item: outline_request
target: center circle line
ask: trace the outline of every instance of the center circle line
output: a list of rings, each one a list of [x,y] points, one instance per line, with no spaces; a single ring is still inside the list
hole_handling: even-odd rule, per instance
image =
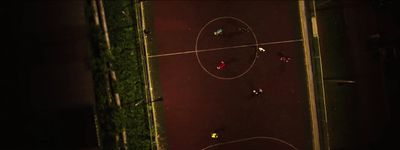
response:
[[[258,41],[256,36],[252,29],[247,23],[242,20],[235,17],[228,16],[224,16],[222,17],[218,17],[208,22],[202,27],[197,35],[196,39],[195,50],[196,57],[198,62],[200,66],[206,73],[215,78],[223,80],[230,80],[235,79],[241,77],[248,72],[249,72],[254,65],[258,54],[256,49],[258,48]],[[255,46],[256,46],[254,59],[249,67],[242,73],[238,75],[231,77],[223,77],[216,75],[212,73],[206,68],[203,65],[200,59],[198,51],[198,42],[201,34],[205,28],[206,27],[211,23],[221,19],[232,19],[237,21],[247,26],[248,30],[251,32],[253,37],[255,41]]]

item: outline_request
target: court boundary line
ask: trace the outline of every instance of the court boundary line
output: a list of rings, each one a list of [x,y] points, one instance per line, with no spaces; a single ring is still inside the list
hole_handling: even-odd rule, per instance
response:
[[[306,17],[302,18],[305,12],[303,12],[305,8],[304,7],[304,1],[299,0],[299,5],[300,9],[299,9],[301,18],[300,17],[302,29],[303,31],[304,29],[304,27],[302,27],[307,25],[306,20],[302,20]],[[313,145],[315,150],[320,148],[319,145],[319,138],[315,138],[314,121],[312,118],[313,138]],[[174,54],[174,53],[166,54],[158,54],[162,56],[154,55],[149,55],[149,54],[146,50],[146,56],[148,61],[150,58],[163,57],[163,55],[168,56],[174,56]],[[304,39],[300,39],[298,42],[302,41],[305,45],[309,46],[308,40],[303,37]],[[265,43],[249,45],[251,46],[266,45],[271,45],[276,43],[270,42],[273,44]],[[186,52],[181,52],[179,53],[186,54],[194,53],[197,51],[184,51]],[[160,148],[159,141],[156,137],[156,144],[157,148]],[[232,48],[226,48],[220,49],[222,48],[217,48],[217,50],[230,49]],[[215,50],[210,50],[204,49],[204,52],[211,51],[217,51]],[[144,42],[147,48],[147,41],[145,38]],[[306,37],[308,37],[307,33],[304,33],[304,30],[303,32],[303,36],[306,35]],[[157,127],[155,133],[157,137],[158,134],[157,129]],[[150,97],[152,98],[155,96],[151,94],[150,93]],[[314,100],[314,106],[310,106],[312,107],[315,107],[315,99]],[[198,50],[198,52],[203,52],[203,50]],[[308,67],[306,70],[308,70],[305,72],[309,73]],[[150,90],[152,90],[151,83],[150,84]],[[310,105],[312,105],[311,102],[313,100],[310,100]],[[313,116],[312,113],[314,111],[311,111],[311,116]],[[239,139],[239,140],[244,141],[246,141],[243,139]],[[141,6],[143,6],[143,3],[141,1]],[[147,69],[148,73],[150,72],[149,68],[148,70]],[[151,107],[154,108],[154,105],[151,105]],[[143,12],[143,7],[142,7],[141,11]],[[158,119],[154,118],[152,119],[156,120]],[[143,25],[146,23],[142,22]],[[144,16],[144,15],[142,12],[142,16]],[[275,44],[280,44],[279,42]],[[153,114],[155,113],[153,109]],[[318,125],[317,127],[317,131],[318,131]],[[257,138],[257,137],[251,137],[253,138]],[[179,54],[175,54],[176,55],[181,55]],[[317,132],[317,136],[319,136]],[[259,137],[258,138],[262,138],[263,137]],[[233,142],[235,141],[231,141],[229,142]],[[148,66],[150,65],[148,64],[147,64]],[[237,141],[239,141],[238,140],[234,140]],[[206,149],[201,149],[204,150]]]
[[[240,48],[256,46],[271,45],[280,44],[289,43],[302,42],[303,40],[301,37],[300,39],[288,40],[280,41],[268,42],[256,44],[252,44],[242,45],[226,47],[215,48],[203,49],[197,50],[198,53],[203,52],[207,52],[223,50],[230,49]],[[155,58],[160,57],[171,56],[187,54],[196,53],[196,50],[188,50],[186,51],[179,52],[173,53],[158,54],[154,55],[148,55],[148,58]]]
[[[292,148],[294,150],[298,150],[298,148],[288,142],[278,138],[265,136],[257,136],[255,137],[243,138],[235,140],[219,143],[213,144],[201,149],[202,150],[206,150],[210,148],[213,148],[218,146],[230,144],[235,143],[243,142],[252,140],[257,139],[265,139],[277,141],[281,143],[285,144]]]
[[[317,45],[318,56],[319,56],[318,60],[320,65],[319,66],[319,70],[321,73],[321,82],[320,84],[322,89],[321,92],[323,104],[323,110],[322,112],[320,111],[324,117],[322,125],[323,126],[320,132],[324,133],[323,134],[323,139],[319,139],[325,142],[319,145],[324,146],[324,149],[330,150],[330,140],[329,142],[330,136],[328,131],[327,131],[329,128],[328,124],[327,107],[326,96],[324,84],[325,84],[324,77],[322,62],[321,55],[321,50],[320,39],[318,31],[317,16],[316,6],[316,2],[314,0],[312,3],[312,11],[314,15],[311,19],[312,23],[313,37],[317,39],[316,42],[318,46]]]
[[[308,29],[308,23],[306,15],[306,6],[305,1],[301,0],[299,0],[298,3],[299,11],[299,15],[300,21],[303,40],[304,62],[305,69],[306,73],[307,86],[309,106],[309,112],[311,119],[312,140],[313,150],[319,150],[321,149],[319,127],[317,110],[315,93],[313,72],[312,65],[311,52]]]
[[[148,87],[150,99],[152,101],[154,100],[153,85],[153,83],[151,75],[152,75],[150,69],[151,68],[150,64],[148,51],[149,47],[148,41],[146,36],[144,36],[143,41],[145,51],[146,59],[146,68],[148,79]],[[155,103],[150,103],[152,118],[154,122],[154,132],[156,149],[159,150],[163,148],[162,143],[160,143],[160,139],[159,126],[157,125],[158,121],[157,114],[158,113],[156,109]],[[138,3],[140,4],[140,6],[141,24],[142,29],[146,29],[147,25],[146,27],[145,14],[144,5],[143,1]],[[153,149],[153,146],[151,146],[151,149]]]

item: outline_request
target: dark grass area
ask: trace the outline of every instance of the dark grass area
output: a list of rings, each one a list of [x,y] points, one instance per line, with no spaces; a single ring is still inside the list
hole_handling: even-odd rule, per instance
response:
[[[114,139],[115,133],[120,133],[122,128],[125,127],[127,132],[128,146],[129,149],[151,149],[151,144],[149,124],[145,100],[144,85],[141,62],[140,50],[138,44],[134,5],[133,1],[121,0],[116,1],[104,1],[105,11],[111,46],[111,55],[105,52],[105,46],[102,33],[98,32],[95,28],[92,21],[93,53],[93,68],[95,84],[96,98],[96,107],[100,128],[102,147],[104,149],[114,149],[121,146],[115,144]],[[118,109],[114,102],[110,106],[107,101],[106,82],[109,77],[106,76],[108,69],[105,64],[110,62],[117,75],[117,82],[111,85],[112,92],[118,92],[120,96],[122,109]],[[89,10],[92,8],[86,8]],[[139,103],[139,105],[134,105]]]

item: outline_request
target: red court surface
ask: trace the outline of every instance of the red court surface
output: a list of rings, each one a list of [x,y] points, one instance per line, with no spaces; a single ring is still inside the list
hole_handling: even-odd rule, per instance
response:
[[[151,32],[148,36],[148,47],[147,52],[153,95],[163,97],[162,106],[163,119],[162,127],[165,131],[166,140],[169,150],[262,150],[266,149],[277,150],[312,150],[312,140],[311,121],[308,102],[306,77],[298,5],[298,1],[236,1],[232,2],[216,1],[205,1],[201,2],[189,1],[144,1],[147,29]],[[254,95],[251,90],[260,88],[264,91],[260,95]],[[286,64],[280,60],[281,56],[286,56],[292,59]],[[225,62],[225,66],[222,70],[216,68],[221,60]],[[212,132],[218,132],[219,139],[210,138]],[[223,29],[222,35],[213,35],[219,29]],[[266,52],[257,51],[261,46]]]

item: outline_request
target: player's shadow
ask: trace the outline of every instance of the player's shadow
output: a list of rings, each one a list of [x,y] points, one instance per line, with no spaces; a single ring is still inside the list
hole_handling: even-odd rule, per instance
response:
[[[244,60],[238,60],[240,59],[235,57],[232,57],[225,60],[224,61],[227,67],[226,67],[225,71],[227,74],[228,75],[235,75],[242,73],[239,71],[245,71],[243,70],[238,70],[233,67],[241,65],[243,65],[239,63],[250,64],[251,66],[255,60],[253,59],[257,59],[258,55],[256,50],[254,50],[254,51],[254,55],[251,55],[251,57],[240,58]],[[257,47],[253,48],[255,49]],[[246,68],[245,70],[247,70]]]
[[[223,32],[221,36],[223,38],[228,39],[232,39],[245,34],[249,34],[250,32],[250,31],[247,27],[239,26],[231,27],[233,26],[222,26]]]
[[[279,72],[278,70],[279,75],[281,75],[286,71],[287,63],[284,63],[286,62],[280,60],[282,57],[286,57],[290,58],[282,52],[277,52],[276,54],[278,58],[280,62],[278,68]]]
[[[262,93],[257,94],[253,93],[253,90],[257,90],[261,87],[256,86],[256,85],[254,81],[247,78],[242,78],[243,80],[244,86],[247,87],[246,90],[246,92],[243,97],[243,105],[244,118],[251,118],[251,117],[256,115],[257,114],[256,111],[257,106],[264,105],[269,102],[267,101],[269,100],[267,91],[263,91]]]
[[[235,38],[244,34],[245,34],[245,32],[237,31],[228,31],[230,32],[225,32],[222,36],[225,38]]]
[[[238,59],[236,58],[229,58],[225,60],[224,61],[224,62],[226,66],[222,72],[223,75],[228,77],[235,76],[237,72],[236,70],[235,72],[234,66],[237,65],[238,61]]]

